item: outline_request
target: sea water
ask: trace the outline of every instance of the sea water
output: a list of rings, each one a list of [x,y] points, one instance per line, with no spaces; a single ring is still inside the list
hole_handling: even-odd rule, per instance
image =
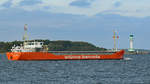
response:
[[[150,55],[125,55],[125,59],[123,60],[76,60],[48,61],[8,61],[5,54],[1,54],[0,57],[0,84],[150,84]]]

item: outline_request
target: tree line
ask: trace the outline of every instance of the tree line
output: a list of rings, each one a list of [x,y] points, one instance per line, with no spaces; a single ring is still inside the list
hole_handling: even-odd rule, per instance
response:
[[[56,41],[44,40],[34,40],[35,41],[41,41],[45,43],[43,44],[48,46],[48,50],[51,51],[105,51],[106,49],[107,48],[98,47],[90,43],[81,41],[80,42],[78,41],[68,41],[60,40]],[[20,46],[18,45],[23,44],[23,41],[13,41],[11,42],[0,42],[0,52],[2,53],[11,51],[12,46],[16,45],[14,46]],[[29,41],[33,41],[33,40],[29,40]]]

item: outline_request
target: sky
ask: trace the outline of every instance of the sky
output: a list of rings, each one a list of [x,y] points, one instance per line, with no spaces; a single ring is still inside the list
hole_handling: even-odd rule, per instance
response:
[[[119,36],[119,38],[117,41],[117,47],[122,49],[129,48],[129,35],[132,34],[134,35],[134,48],[141,49],[150,49],[149,45],[150,41],[149,37],[150,33],[150,4],[149,6],[150,0],[0,0],[0,41],[7,41],[22,40],[22,37],[24,33],[24,24],[28,24],[28,31],[29,39],[39,39],[60,40],[83,41],[85,41],[93,44],[99,47],[109,48],[109,49],[113,48],[113,30],[116,30]]]

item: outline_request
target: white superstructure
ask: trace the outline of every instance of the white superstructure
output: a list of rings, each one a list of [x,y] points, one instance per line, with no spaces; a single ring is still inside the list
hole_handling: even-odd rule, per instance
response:
[[[13,52],[35,52],[41,50],[43,47],[43,42],[38,42],[35,41],[31,42],[24,42],[23,45],[17,46],[13,46],[11,50]]]

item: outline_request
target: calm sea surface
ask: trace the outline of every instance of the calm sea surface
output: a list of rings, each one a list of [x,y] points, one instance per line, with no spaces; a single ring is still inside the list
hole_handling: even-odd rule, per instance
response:
[[[150,84],[150,55],[125,55],[126,58],[129,58],[125,60],[72,60],[64,61],[66,60],[60,61],[8,61],[5,54],[1,54],[0,57],[0,84]]]

